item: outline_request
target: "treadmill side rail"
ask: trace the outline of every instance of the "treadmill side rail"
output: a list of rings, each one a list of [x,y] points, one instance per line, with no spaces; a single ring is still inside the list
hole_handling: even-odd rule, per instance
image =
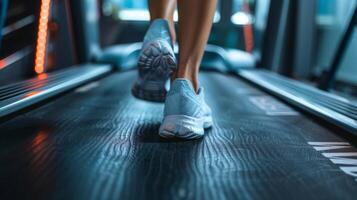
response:
[[[72,89],[106,74],[111,71],[111,65],[87,64],[75,66],[69,68],[51,73],[38,75],[38,77],[1,87],[0,88],[0,118],[1,118],[39,102],[54,96]]]
[[[357,136],[357,105],[353,102],[333,94],[322,91],[297,81],[292,80],[265,70],[241,70],[237,74],[244,79],[260,87],[270,93],[290,103],[295,106],[300,108],[329,122],[351,133],[355,136]]]

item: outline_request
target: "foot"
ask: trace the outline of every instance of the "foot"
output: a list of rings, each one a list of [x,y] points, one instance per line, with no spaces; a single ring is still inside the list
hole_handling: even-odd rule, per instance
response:
[[[163,122],[159,130],[159,135],[164,138],[194,139],[201,138],[204,134],[204,129],[210,128],[212,125],[212,117],[211,110],[204,100],[204,92],[203,88],[199,88],[198,93],[195,92],[193,87],[190,81],[186,79],[179,79],[181,78],[175,80],[172,84],[171,88],[167,95],[165,103],[164,118]]]
[[[139,76],[132,89],[133,95],[138,98],[151,101],[157,101],[161,102],[165,100],[166,95],[167,91],[165,87],[166,82],[168,81],[172,74],[176,69],[176,60],[173,48],[172,38],[171,38],[169,25],[167,20],[161,19],[155,19],[151,24],[145,36],[142,49],[139,56],[138,66],[139,70]]]

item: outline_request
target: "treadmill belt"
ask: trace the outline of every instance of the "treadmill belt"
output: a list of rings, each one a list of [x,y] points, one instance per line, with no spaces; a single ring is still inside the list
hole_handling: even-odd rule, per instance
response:
[[[203,140],[189,141],[169,141],[160,139],[157,134],[162,118],[163,104],[146,102],[134,98],[129,91],[136,76],[136,71],[128,71],[115,74],[77,89],[34,109],[2,123],[0,127],[0,199],[17,198],[52,199],[140,199],[144,198],[159,199],[330,199],[356,199],[357,179],[346,172],[351,165],[340,165],[353,162],[336,161],[339,155],[330,153],[357,152],[355,148],[339,136],[334,128],[325,126],[317,119],[302,113],[231,75],[226,75],[215,72],[202,72],[200,79],[206,91],[206,98],[213,111],[214,119],[214,127],[207,131]]]

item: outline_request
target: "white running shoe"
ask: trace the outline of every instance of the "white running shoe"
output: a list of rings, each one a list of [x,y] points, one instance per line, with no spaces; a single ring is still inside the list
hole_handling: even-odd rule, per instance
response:
[[[163,102],[165,99],[167,91],[165,85],[177,67],[176,62],[175,54],[173,48],[172,39],[170,33],[168,21],[163,19],[155,19],[151,24],[145,36],[143,44],[139,57],[138,66],[139,76],[132,89],[132,92],[135,97],[146,100]]]
[[[176,79],[173,83],[170,90],[167,95],[165,103],[164,116],[163,122],[160,127],[159,131],[159,135],[164,138],[196,139],[202,137],[204,134],[204,129],[210,128],[213,124],[212,119],[212,114],[211,110],[204,100],[204,92],[203,87],[199,89],[197,95],[190,81],[186,79]]]

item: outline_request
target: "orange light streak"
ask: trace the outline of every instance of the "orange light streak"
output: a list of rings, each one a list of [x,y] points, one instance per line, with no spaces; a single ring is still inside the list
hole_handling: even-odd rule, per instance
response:
[[[24,95],[26,97],[30,97],[38,94],[42,91],[32,91]]]
[[[38,80],[42,80],[47,79],[48,75],[49,74],[43,73],[38,75],[37,76]]]
[[[0,70],[4,68],[6,66],[6,62],[4,58],[3,60],[0,60]]]
[[[253,28],[251,24],[246,24],[248,25],[244,25],[243,30],[245,45],[246,52],[251,53],[253,52],[254,46],[254,37]],[[251,14],[250,5],[249,7],[249,2],[246,0],[244,0],[243,3],[243,11],[247,13]]]
[[[39,74],[43,73],[45,70],[46,47],[47,46],[48,26],[48,24],[50,13],[51,0],[42,0],[41,4],[39,22],[38,28],[37,41],[35,59],[35,66],[34,68],[36,73]]]

